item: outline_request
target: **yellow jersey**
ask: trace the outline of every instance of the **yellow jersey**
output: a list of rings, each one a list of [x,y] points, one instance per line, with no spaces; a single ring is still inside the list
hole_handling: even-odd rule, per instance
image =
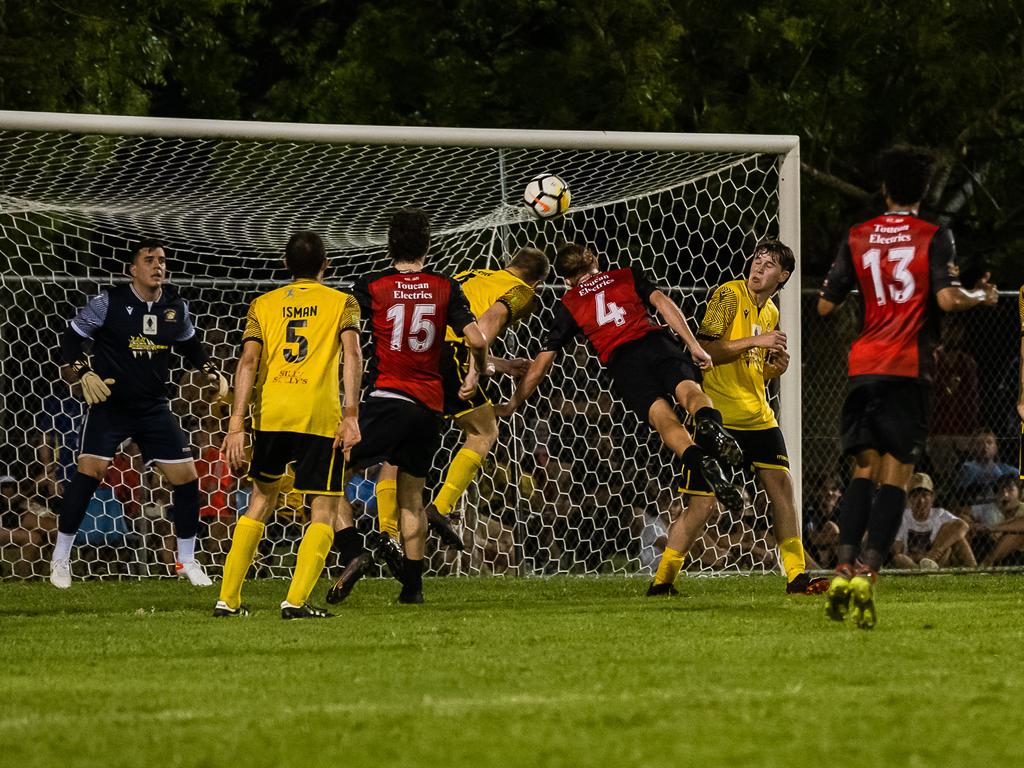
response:
[[[478,318],[495,303],[504,303],[510,312],[506,328],[528,316],[532,310],[535,292],[531,286],[507,270],[471,269],[455,275],[453,279],[460,284],[469,302],[471,311]],[[449,327],[447,327],[445,341],[456,342],[464,340]]]
[[[341,332],[350,329],[359,330],[360,310],[354,297],[313,280],[299,280],[257,297],[249,306],[243,341],[256,340],[262,347],[253,400],[253,428],[262,431],[286,431],[330,437],[334,435],[341,416],[339,380],[339,361],[341,350]]]
[[[775,413],[768,403],[764,375],[764,366],[767,349],[753,348],[745,352],[734,362],[715,366],[704,375],[704,389],[722,415],[725,427],[742,430],[760,430],[778,426]],[[763,307],[758,308],[747,287],[745,280],[735,280],[723,284],[714,291],[709,301],[698,334],[698,339],[731,340],[750,337],[773,331],[778,326],[779,312],[772,300],[768,299]]]

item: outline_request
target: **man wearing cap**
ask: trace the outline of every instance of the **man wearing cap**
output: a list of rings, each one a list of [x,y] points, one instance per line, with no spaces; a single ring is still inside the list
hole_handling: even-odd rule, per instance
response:
[[[916,473],[911,478],[908,488],[908,507],[904,511],[901,524],[892,548],[892,563],[894,567],[905,569],[935,570],[943,566],[954,565],[968,567],[976,567],[976,561],[967,539],[969,524],[943,508],[934,507],[934,486],[931,477],[924,473]]]

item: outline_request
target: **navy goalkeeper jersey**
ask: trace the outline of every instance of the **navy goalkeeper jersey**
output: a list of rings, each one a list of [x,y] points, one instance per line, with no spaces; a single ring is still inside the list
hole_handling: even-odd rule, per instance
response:
[[[115,379],[108,402],[126,408],[151,406],[155,401],[167,402],[170,373],[170,353],[173,346],[191,339],[196,333],[187,305],[173,286],[163,285],[157,301],[147,302],[129,284],[104,288],[84,306],[70,323],[70,328],[81,337],[93,340],[91,368],[101,377]]]

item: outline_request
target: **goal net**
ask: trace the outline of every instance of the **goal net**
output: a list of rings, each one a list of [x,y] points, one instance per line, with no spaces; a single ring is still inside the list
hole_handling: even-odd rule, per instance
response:
[[[125,279],[123,252],[136,239],[156,236],[169,244],[171,280],[186,296],[202,338],[228,371],[233,370],[247,305],[255,296],[287,280],[280,260],[286,240],[298,228],[322,234],[332,256],[328,282],[336,285],[385,265],[389,214],[401,206],[422,206],[433,218],[432,268],[448,275],[473,266],[499,267],[514,249],[531,243],[549,251],[566,240],[593,243],[605,264],[642,266],[696,324],[713,286],[742,275],[753,243],[767,235],[780,235],[796,249],[798,228],[797,139],[785,137],[413,129],[188,121],[0,112],[0,251],[6,264],[0,284],[0,379],[3,494],[0,563],[4,577],[45,575],[62,485],[73,473],[83,407],[60,378],[55,349],[69,318],[102,286]],[[677,462],[615,397],[592,350],[583,342],[562,356],[532,402],[500,426],[499,444],[459,506],[466,552],[431,551],[430,572],[444,574],[650,573],[666,527],[679,510]],[[144,469],[134,445],[124,445],[90,509],[73,557],[76,575],[168,575],[173,561],[168,492],[157,472]],[[233,522],[248,504],[247,482],[228,473],[218,453],[226,415],[202,399],[193,373],[177,369],[172,405],[192,440],[202,487],[201,557],[216,574],[228,549]],[[777,567],[765,497],[748,476],[749,504],[740,516],[722,511],[691,555],[690,569],[760,571]],[[262,575],[289,575],[306,515],[301,499],[283,492],[256,565]],[[782,385],[782,418],[799,481],[799,301],[783,298],[782,313],[795,358]],[[557,221],[539,221],[520,203],[523,186],[540,171],[558,173],[572,187],[573,208]],[[494,353],[530,357],[537,352],[562,287],[553,279],[541,289],[538,311],[494,345]],[[349,484],[360,527],[367,531],[376,521],[372,471]],[[427,489],[436,488],[461,435],[452,426],[436,459]],[[507,397],[515,382],[501,377],[497,386]]]

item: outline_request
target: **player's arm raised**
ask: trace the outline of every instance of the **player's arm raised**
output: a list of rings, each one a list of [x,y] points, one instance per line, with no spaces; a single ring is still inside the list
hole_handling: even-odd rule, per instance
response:
[[[244,341],[243,349],[236,368],[234,394],[228,428],[220,450],[232,468],[237,469],[243,465],[245,448],[245,421],[262,351],[262,342],[251,338]]]
[[[488,340],[476,322],[471,322],[463,327],[463,337],[469,349],[471,357],[471,364],[458,393],[462,399],[469,399],[477,388],[480,372],[488,368]]]
[[[713,366],[712,358],[697,340],[690,328],[684,314],[675,302],[660,290],[654,290],[650,295],[648,300],[651,305],[674,332],[683,339],[693,358],[700,368],[706,370]]]
[[[513,413],[535,392],[539,385],[547,376],[557,356],[557,352],[553,350],[546,350],[541,352],[535,357],[526,373],[520,381],[508,402],[495,406],[495,414],[500,417],[507,417]]]

